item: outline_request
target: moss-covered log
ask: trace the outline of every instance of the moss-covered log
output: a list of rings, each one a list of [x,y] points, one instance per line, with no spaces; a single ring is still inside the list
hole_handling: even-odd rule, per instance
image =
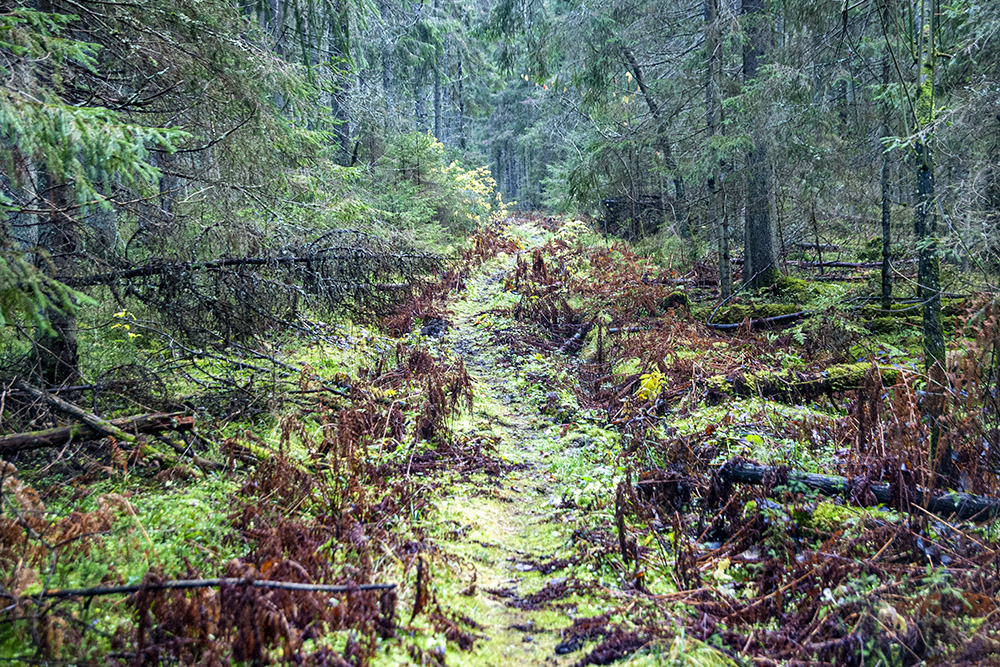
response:
[[[747,320],[763,320],[785,316],[793,316],[803,310],[801,305],[781,303],[770,303],[753,305],[735,304],[719,310],[711,319],[712,325],[740,324]]]
[[[708,380],[709,397],[718,399],[724,396],[757,396],[782,401],[809,401],[824,395],[859,389],[863,384],[866,373],[873,367],[867,363],[834,365],[820,372],[802,372],[789,370],[740,373],[728,376],[714,376]],[[878,366],[883,385],[894,385],[900,378],[901,370],[888,366]]]
[[[814,490],[828,497],[841,497],[852,503],[865,505],[882,504],[901,511],[911,512],[913,504],[931,513],[945,517],[954,516],[964,520],[987,520],[1000,515],[1000,499],[954,492],[944,493],[919,490],[908,506],[895,501],[899,497],[903,497],[907,494],[895,493],[892,485],[883,483],[865,484],[858,488],[848,477],[815,474],[756,464],[736,459],[728,462],[719,471],[720,478],[727,483],[762,485],[772,481],[793,490],[797,487]]]

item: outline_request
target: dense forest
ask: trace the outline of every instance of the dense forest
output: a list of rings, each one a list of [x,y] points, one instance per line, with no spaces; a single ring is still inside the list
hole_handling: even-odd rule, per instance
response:
[[[1000,665],[1000,4],[967,0],[593,0],[0,0],[0,662],[47,665],[597,665]]]

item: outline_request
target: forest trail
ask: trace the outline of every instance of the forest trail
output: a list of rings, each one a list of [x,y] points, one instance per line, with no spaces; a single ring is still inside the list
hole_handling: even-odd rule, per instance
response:
[[[452,485],[441,486],[431,529],[449,571],[436,573],[435,584],[441,606],[475,621],[480,627],[471,631],[478,637],[471,651],[450,657],[449,664],[478,665],[514,664],[527,665],[573,664],[587,652],[556,650],[563,640],[561,633],[576,617],[599,615],[610,609],[609,591],[599,592],[588,584],[586,592],[572,592],[583,584],[571,564],[574,531],[581,510],[568,500],[582,483],[574,469],[595,464],[589,459],[595,442],[582,437],[568,443],[560,434],[562,426],[541,414],[539,400],[546,392],[536,387],[525,388],[525,377],[533,372],[515,358],[500,364],[492,337],[503,321],[484,321],[483,313],[504,296],[504,276],[517,257],[502,256],[480,268],[449,310],[450,328],[440,343],[462,357],[475,386],[474,412],[459,428],[472,437],[497,438],[496,452],[508,462],[507,470],[498,476],[477,475]],[[527,240],[525,254],[541,243],[540,230],[522,221],[515,232]],[[543,353],[529,359],[534,364],[550,363]],[[557,363],[564,365],[573,361],[563,356]]]

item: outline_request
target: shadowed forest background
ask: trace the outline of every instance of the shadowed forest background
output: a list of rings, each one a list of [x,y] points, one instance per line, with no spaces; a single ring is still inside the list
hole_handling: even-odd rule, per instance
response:
[[[0,658],[32,664],[611,664],[1000,664],[1000,503],[1000,6],[976,1],[560,0],[34,0],[0,5]]]

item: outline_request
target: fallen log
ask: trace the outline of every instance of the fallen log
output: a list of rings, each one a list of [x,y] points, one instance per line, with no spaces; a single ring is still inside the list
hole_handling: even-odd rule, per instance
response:
[[[882,504],[904,512],[911,512],[911,507],[901,506],[893,500],[897,497],[891,484],[879,483],[865,485],[864,492],[876,501],[872,503],[854,497],[855,486],[848,477],[810,473],[751,463],[734,458],[723,465],[718,474],[724,482],[737,484],[762,485],[768,480],[788,480],[783,485],[793,487],[797,486],[807,488],[829,497],[841,497],[854,504]],[[909,504],[941,517],[955,516],[960,519],[984,521],[1000,515],[1000,499],[955,492],[937,492],[918,489],[920,498]]]
[[[798,311],[794,312],[768,317],[745,320],[751,330],[758,329],[764,329],[795,321],[811,314],[809,311]],[[734,330],[743,326],[745,322],[727,323],[715,323],[708,321],[706,325],[718,330]]]
[[[873,365],[869,363],[856,363],[831,366],[821,371],[803,372],[790,370],[762,371],[713,376],[707,380],[709,398],[718,398],[724,396],[756,396],[783,401],[810,400],[833,393],[860,389],[863,385],[865,377]],[[876,367],[884,386],[894,385],[901,377],[901,371],[891,366],[882,365]]]
[[[881,262],[856,262],[834,261],[826,261],[822,262],[798,260],[788,260],[783,262],[784,264],[801,268],[849,268],[856,269],[869,268],[867,269],[879,268],[882,266]],[[914,259],[907,259],[905,260],[894,260],[893,265],[908,264],[914,264],[918,261]],[[734,264],[741,265],[745,262],[743,257],[733,257],[730,261]]]
[[[248,587],[316,592],[343,593],[354,591],[372,591],[391,590],[396,588],[396,584],[387,583],[361,584],[355,586],[314,584],[243,578],[218,578],[211,579],[171,580],[159,582],[147,582],[140,584],[116,586],[101,586],[88,588],[47,590],[37,595],[26,597],[47,598],[90,597],[120,594],[129,594],[149,590],[170,590],[204,588],[224,586],[244,586]]]
[[[775,303],[767,303],[753,305],[735,304],[725,307],[719,307],[704,324],[718,330],[735,330],[749,323],[750,329],[763,329],[784,325],[802,318],[833,311],[825,310],[802,310],[797,304]],[[908,307],[894,307],[887,312],[876,306],[859,304],[846,308],[843,312],[857,313],[860,320],[869,321],[885,318],[920,318],[920,304],[918,302]],[[962,313],[965,307],[964,301],[948,299],[942,302],[942,310],[945,317],[953,317]]]
[[[102,437],[107,433],[85,423],[9,435],[0,437],[0,456],[27,450],[59,446],[74,440],[90,440]],[[195,420],[194,416],[186,416],[182,413],[152,413],[111,420],[107,423],[113,426],[116,431],[123,432],[132,436],[142,433],[154,433],[168,430],[189,431],[194,428]]]
[[[559,353],[575,355],[582,349],[586,336],[595,324],[592,322],[582,324],[576,333],[565,341],[559,348]]]
[[[831,252],[841,250],[840,246],[834,244],[824,243],[798,242],[794,244],[796,248],[805,249],[819,250],[823,252]]]

